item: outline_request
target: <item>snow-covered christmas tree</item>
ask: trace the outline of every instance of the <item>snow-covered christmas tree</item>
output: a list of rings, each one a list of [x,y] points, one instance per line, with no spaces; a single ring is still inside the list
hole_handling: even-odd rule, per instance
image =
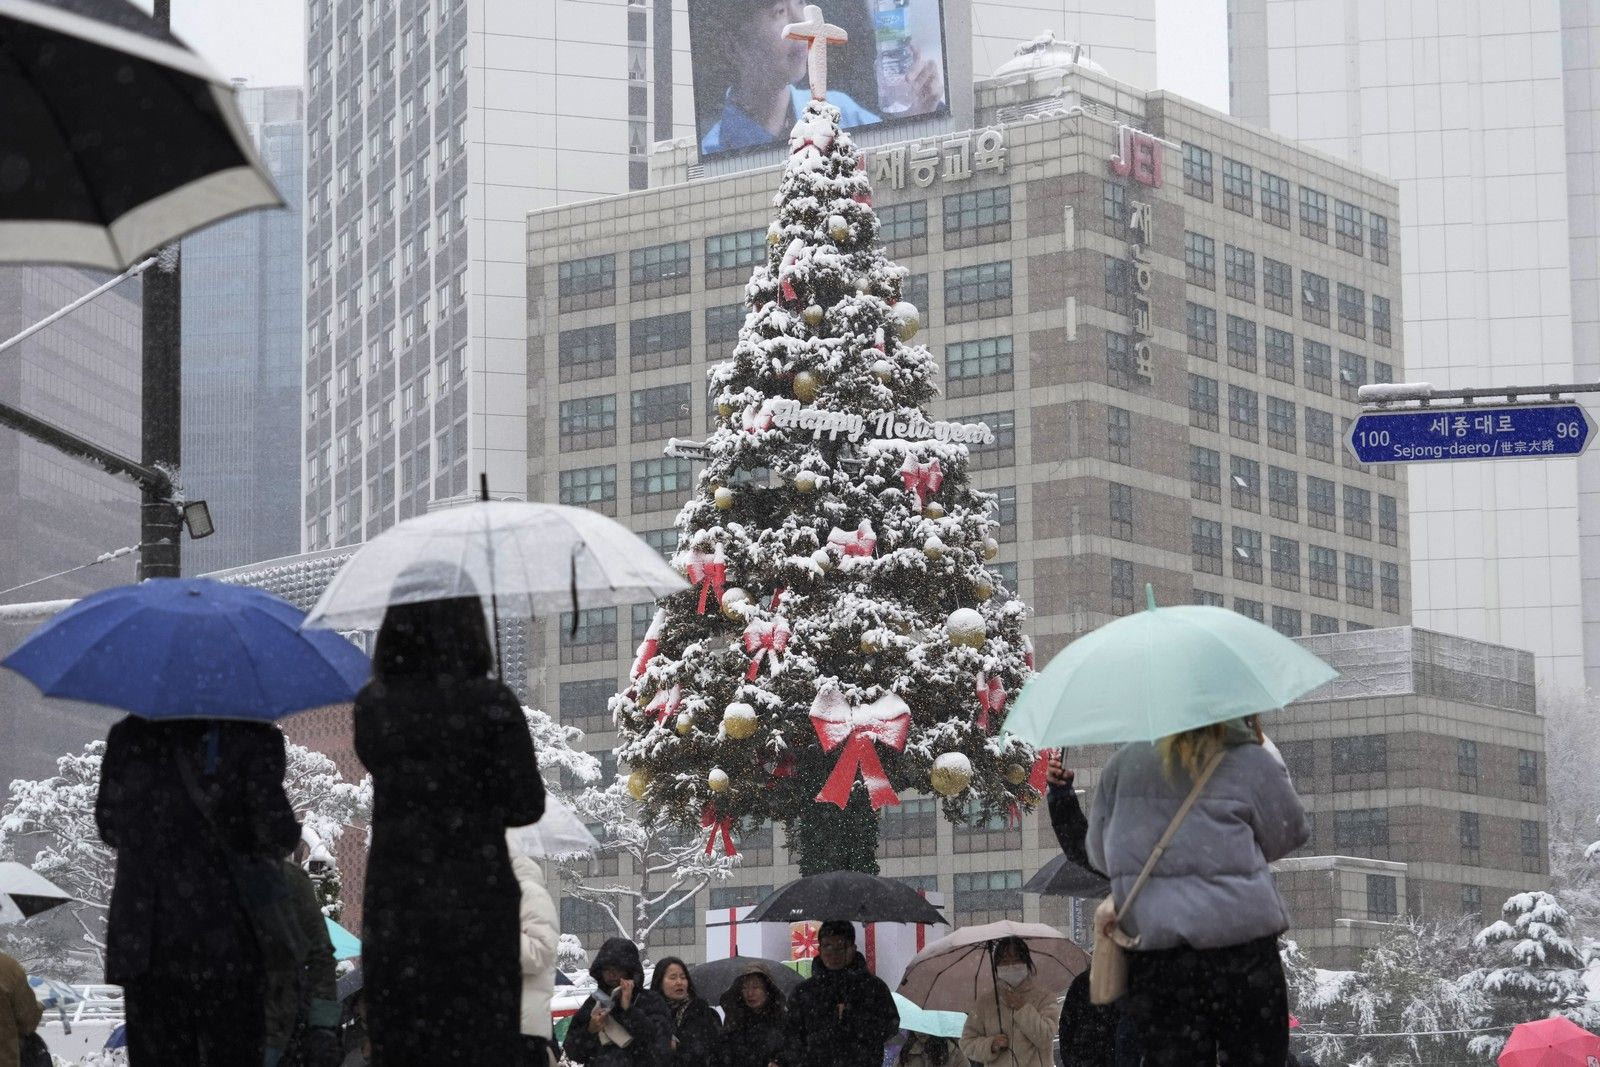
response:
[[[1035,753],[998,735],[1005,708],[1032,666],[1021,624],[1027,611],[986,564],[997,552],[990,498],[969,484],[967,443],[988,440],[986,426],[933,422],[925,409],[936,393],[936,363],[925,346],[911,344],[920,313],[901,298],[905,272],[882,253],[863,157],[839,127],[840,112],[826,102],[821,17],[808,7],[808,21],[787,31],[811,40],[813,99],[792,131],[765,263],[755,269],[745,291],[749,311],[731,357],[710,372],[719,424],[707,438],[696,496],[680,511],[676,561],[693,587],[665,602],[634,662],[632,686],[613,702],[631,791],[649,809],[699,824],[721,850],[733,848],[727,829],[773,820],[784,823],[804,874],[835,869],[874,871],[879,809],[905,791],[938,793],[947,818],[1015,817],[1038,799]]]
[[[1513,1025],[1558,1014],[1591,1031],[1600,1025],[1600,1007],[1590,1002],[1583,975],[1592,958],[1590,950],[1575,945],[1572,921],[1553,895],[1545,892],[1525,892],[1512,895],[1502,907],[1502,919],[1483,929],[1474,940],[1477,947],[1490,953],[1498,965],[1479,968],[1461,977],[1462,988],[1479,991],[1488,998],[1489,1013],[1481,1018],[1481,1025],[1498,1029],[1474,1038],[1469,1047],[1474,1054],[1491,1060],[1498,1055]]]

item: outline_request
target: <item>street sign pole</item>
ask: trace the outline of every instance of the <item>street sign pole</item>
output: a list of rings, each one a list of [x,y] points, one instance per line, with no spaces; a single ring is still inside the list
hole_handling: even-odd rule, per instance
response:
[[[1596,436],[1596,423],[1580,403],[1564,403],[1429,406],[1366,411],[1353,422],[1346,436],[1346,447],[1361,464],[1374,464],[1573,457],[1585,452]]]

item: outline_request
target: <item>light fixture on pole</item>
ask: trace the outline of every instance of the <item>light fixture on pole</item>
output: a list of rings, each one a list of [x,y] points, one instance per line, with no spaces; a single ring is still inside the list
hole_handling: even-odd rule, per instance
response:
[[[181,509],[183,522],[188,528],[191,538],[197,540],[208,536],[216,531],[205,500],[186,502]]]

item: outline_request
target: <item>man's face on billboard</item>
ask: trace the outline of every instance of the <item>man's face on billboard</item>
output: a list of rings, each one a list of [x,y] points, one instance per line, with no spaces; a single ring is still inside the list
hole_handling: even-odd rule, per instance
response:
[[[773,84],[792,84],[805,75],[807,67],[807,50],[805,41],[783,39],[784,26],[804,20],[802,0],[767,0],[758,4],[744,0],[735,6],[744,9],[733,16],[740,20],[733,31],[734,63],[737,78],[763,81]]]

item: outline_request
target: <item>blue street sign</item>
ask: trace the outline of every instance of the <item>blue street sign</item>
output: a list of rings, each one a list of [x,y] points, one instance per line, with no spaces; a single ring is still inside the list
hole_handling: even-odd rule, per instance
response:
[[[1363,464],[1576,456],[1584,452],[1595,436],[1596,425],[1582,406],[1576,403],[1420,408],[1362,413],[1352,424],[1345,440],[1350,452]]]

